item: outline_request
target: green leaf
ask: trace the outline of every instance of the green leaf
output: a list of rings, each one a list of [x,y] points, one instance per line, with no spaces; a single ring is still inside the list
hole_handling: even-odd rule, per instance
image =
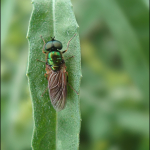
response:
[[[79,92],[80,88],[81,72],[81,59],[79,38],[78,31],[78,26],[74,14],[72,10],[72,6],[70,0],[36,0],[33,2],[33,10],[28,31],[27,37],[29,41],[30,48],[27,75],[29,79],[30,88],[32,99],[33,108],[34,126],[34,130],[32,142],[32,148],[35,150],[65,150],[73,150],[78,149],[79,145],[80,119],[79,97],[69,86],[68,89],[67,103],[65,109],[59,112],[55,111],[51,104],[48,92],[45,93],[43,97],[40,97],[45,90],[48,84],[48,83],[44,76],[45,70],[45,64],[37,61],[37,59],[45,61],[45,56],[42,52],[43,42],[39,35],[42,35],[46,42],[50,41],[51,37],[55,36],[56,39],[62,42],[64,51],[67,47],[67,43],[72,36],[76,33],[77,34],[70,43],[69,50],[64,54],[64,58],[75,56],[74,58],[66,60],[66,65],[67,67],[69,84],[71,84],[73,88]]]

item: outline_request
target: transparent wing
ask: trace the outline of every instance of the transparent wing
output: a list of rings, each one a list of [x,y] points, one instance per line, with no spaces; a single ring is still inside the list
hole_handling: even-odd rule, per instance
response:
[[[67,93],[67,87],[66,78],[65,69],[64,66],[61,70],[56,72],[52,71],[51,72],[48,79],[49,97],[50,95],[51,102],[54,108],[58,111],[62,110],[65,106]]]

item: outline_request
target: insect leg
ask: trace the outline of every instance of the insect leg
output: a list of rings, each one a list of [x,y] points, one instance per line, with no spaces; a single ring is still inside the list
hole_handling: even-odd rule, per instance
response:
[[[67,83],[76,94],[79,95],[79,94],[67,81]]]
[[[68,72],[64,72],[67,74],[67,83],[74,92],[78,95],[80,94],[68,83]]]
[[[37,61],[46,63],[47,62],[43,61],[37,59]],[[47,80],[47,73],[44,74],[44,75]]]
[[[68,41],[67,45],[67,49],[61,53],[64,53],[68,50],[70,41],[77,35],[75,33],[74,36]]]
[[[47,75],[47,73],[44,74],[44,75],[47,80],[48,80]]]
[[[44,39],[43,39],[42,35],[40,36],[44,43],[42,51],[44,53],[47,53],[45,52],[44,52],[45,44],[46,44]]]
[[[40,61],[42,60],[37,59],[37,61],[47,63],[44,61]]]
[[[65,59],[65,61],[71,58],[75,57],[76,56],[72,56],[70,57]]]
[[[43,96],[47,90],[48,89],[48,85],[47,87],[44,92],[43,92],[41,96],[43,97]]]

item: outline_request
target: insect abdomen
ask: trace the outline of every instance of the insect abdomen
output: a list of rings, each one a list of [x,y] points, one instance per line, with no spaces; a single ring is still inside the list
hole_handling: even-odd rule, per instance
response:
[[[61,52],[57,51],[51,51],[53,52],[49,52],[47,60],[48,64],[49,65],[50,65],[53,71],[59,71],[60,69],[60,65],[61,67],[62,61],[63,61]]]

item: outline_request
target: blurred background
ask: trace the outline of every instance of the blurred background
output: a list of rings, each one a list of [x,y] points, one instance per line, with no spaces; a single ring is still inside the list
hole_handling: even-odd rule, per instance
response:
[[[74,12],[78,23],[80,27],[80,34],[82,58],[82,71],[83,77],[81,83],[81,114],[82,120],[81,124],[80,145],[80,150],[149,150],[149,144],[149,70],[149,0],[127,0],[123,1],[117,0],[72,0]],[[2,122],[1,127],[1,150],[31,150],[31,146],[32,130],[33,126],[31,101],[26,74],[28,51],[28,43],[26,37],[27,30],[32,7],[30,0],[1,0],[1,83],[1,118]]]

